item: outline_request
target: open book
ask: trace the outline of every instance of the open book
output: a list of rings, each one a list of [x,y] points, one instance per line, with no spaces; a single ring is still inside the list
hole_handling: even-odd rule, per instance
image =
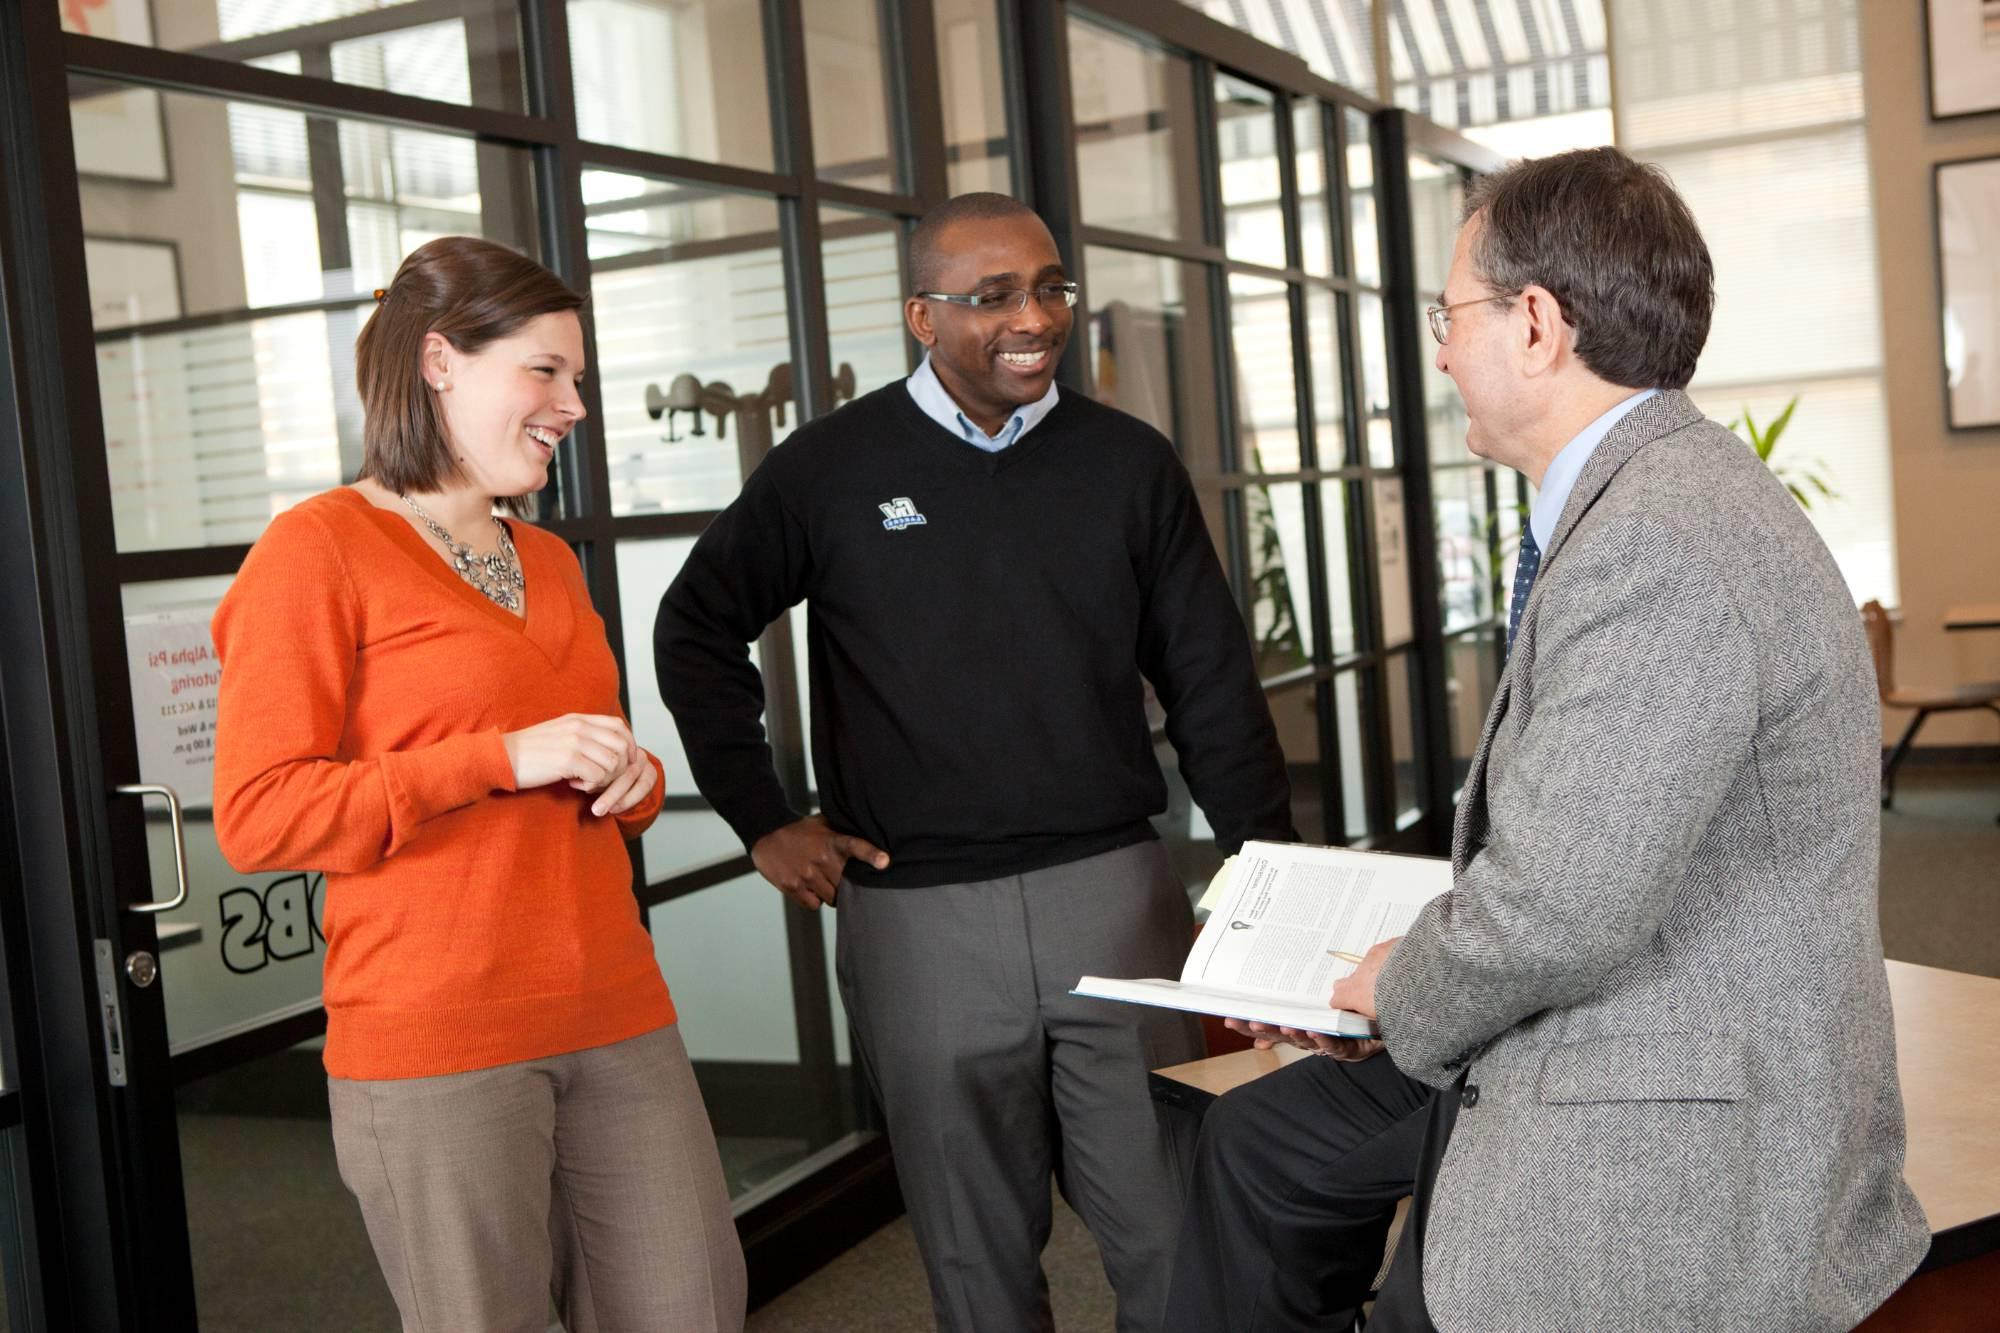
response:
[[[1177,980],[1080,978],[1074,994],[1244,1019],[1348,1037],[1373,1036],[1371,1020],[1327,1005],[1334,981],[1355,969],[1340,953],[1359,955],[1379,941],[1401,935],[1427,902],[1452,886],[1449,860],[1291,844],[1250,842],[1224,863],[1198,906],[1211,912]]]

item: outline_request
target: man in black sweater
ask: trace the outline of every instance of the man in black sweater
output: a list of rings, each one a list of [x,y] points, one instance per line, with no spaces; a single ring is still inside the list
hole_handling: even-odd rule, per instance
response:
[[[907,326],[930,353],[919,371],[804,427],[767,457],[705,533],[662,602],[655,632],[656,669],[700,790],[743,840],[761,874],[803,906],[838,905],[837,974],[866,1070],[882,1105],[941,1329],[1017,1332],[1051,1327],[1040,1253],[1050,1228],[1050,1171],[1097,1239],[1118,1298],[1120,1330],[1160,1327],[1193,1135],[1148,1099],[1147,1070],[1200,1055],[1199,1027],[1186,1015],[1070,997],[1079,975],[1177,975],[1193,932],[1189,901],[1148,821],[1167,805],[1144,704],[1152,683],[1184,778],[1227,852],[1249,837],[1293,839],[1283,758],[1255,674],[1247,635],[1174,448],[1148,425],[1053,385],[1077,293],[1040,218],[1005,195],[966,195],[933,210],[912,236]],[[800,818],[781,792],[762,727],[763,689],[746,644],[799,600],[807,601],[814,756],[823,814]]]

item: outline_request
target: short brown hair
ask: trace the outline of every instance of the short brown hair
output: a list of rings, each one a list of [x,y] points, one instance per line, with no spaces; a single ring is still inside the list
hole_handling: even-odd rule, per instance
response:
[[[474,354],[541,315],[580,309],[585,299],[537,262],[500,243],[476,237],[450,235],[427,242],[404,259],[356,341],[356,380],[364,411],[364,452],[359,477],[372,478],[396,493],[433,490],[460,475],[447,439],[442,411],[420,370],[425,335],[438,332],[460,353]],[[509,510],[522,515],[532,506],[531,497],[499,497]]]
[[[1551,292],[1574,330],[1578,358],[1602,380],[1628,388],[1683,388],[1691,379],[1708,334],[1714,303],[1713,261],[1690,211],[1660,168],[1638,162],[1614,148],[1602,147],[1519,161],[1474,183],[1465,203],[1464,221],[1480,216],[1483,225],[1470,257],[1476,270],[1496,291],[1514,293],[1536,284]]]

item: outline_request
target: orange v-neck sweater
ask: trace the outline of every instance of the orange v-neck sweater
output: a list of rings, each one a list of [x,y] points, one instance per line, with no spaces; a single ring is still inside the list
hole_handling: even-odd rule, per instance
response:
[[[674,1022],[674,1011],[638,912],[625,847],[659,812],[662,786],[624,816],[593,817],[590,796],[560,784],[517,792],[501,736],[572,712],[619,715],[617,667],[573,554],[560,539],[524,523],[510,525],[527,582],[526,618],[515,617],[460,580],[404,519],[341,487],[280,514],[253,548],[212,622],[222,668],[215,767],[214,826],[223,853],[238,870],[324,870],[326,1069],[337,1078],[388,1079],[460,1072],[609,1044]]]

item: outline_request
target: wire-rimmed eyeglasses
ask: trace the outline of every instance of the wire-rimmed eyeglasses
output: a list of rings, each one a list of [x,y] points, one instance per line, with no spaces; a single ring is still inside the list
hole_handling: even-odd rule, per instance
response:
[[[932,292],[915,293],[919,298],[966,306],[980,314],[998,317],[1017,314],[1024,310],[1030,293],[1028,288],[997,287],[970,294],[955,294]],[[1031,290],[1042,310],[1052,313],[1073,307],[1077,302],[1080,290],[1078,282],[1042,283]]]
[[[1519,293],[1496,294],[1496,295],[1443,305],[1434,305],[1427,307],[1426,314],[1430,329],[1436,341],[1441,345],[1447,344],[1451,325],[1451,311],[1466,306],[1495,302],[1512,301]]]

